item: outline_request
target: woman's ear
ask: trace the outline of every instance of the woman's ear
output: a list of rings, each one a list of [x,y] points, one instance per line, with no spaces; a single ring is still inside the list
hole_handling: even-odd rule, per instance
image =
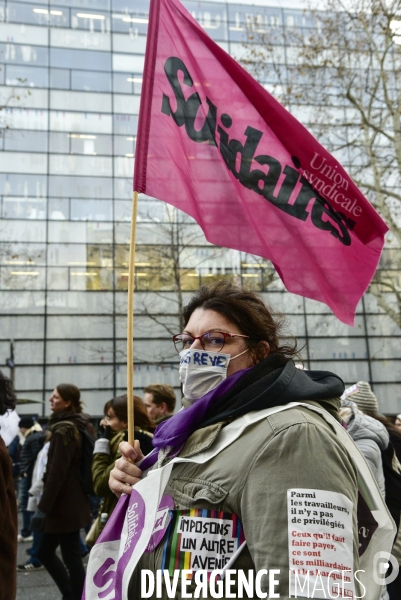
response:
[[[260,362],[268,356],[270,352],[270,348],[269,343],[265,340],[261,340],[252,350],[252,354],[257,365]]]

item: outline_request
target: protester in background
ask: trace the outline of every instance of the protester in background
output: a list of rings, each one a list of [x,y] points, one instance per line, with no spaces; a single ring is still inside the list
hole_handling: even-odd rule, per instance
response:
[[[3,439],[0,435],[0,600],[14,600],[16,592],[16,568],[17,546],[17,505],[12,473],[12,463]],[[0,372],[0,415],[4,415],[9,411],[13,411],[15,407],[16,399],[11,381]]]
[[[117,503],[117,498],[108,486],[109,476],[115,462],[121,455],[119,451],[119,444],[127,438],[127,426],[128,422],[127,405],[127,395],[123,395],[106,402],[104,409],[105,418],[100,423],[102,429],[101,436],[95,443],[92,471],[95,493],[103,498],[98,515],[86,539],[86,543],[91,546],[94,544]],[[149,418],[141,398],[134,396],[134,438],[139,441],[145,455],[152,451],[153,426]]]
[[[33,541],[30,525],[32,514],[27,508],[29,494],[28,491],[32,484],[32,474],[37,456],[44,443],[45,435],[41,426],[29,416],[24,416],[20,419],[19,426],[20,430],[25,439],[21,452],[20,467],[19,497],[18,495],[19,508],[22,513],[22,527],[18,538],[18,542],[29,542]],[[37,565],[38,569],[41,565],[38,561]]]
[[[151,384],[144,389],[144,403],[148,413],[149,417],[155,425],[157,425],[173,416],[176,402],[176,398],[174,390],[171,386],[163,384]]]
[[[29,490],[29,495],[27,509],[33,515],[38,508],[38,503],[42,495],[44,485],[43,478],[46,468],[50,442],[46,440],[36,459],[32,475],[32,484]],[[33,542],[32,546],[29,550],[30,557],[26,563],[18,565],[17,570],[21,572],[30,572],[43,569],[43,565],[38,558],[38,552],[43,535],[42,531],[34,530],[32,530]]]
[[[347,398],[342,398],[340,411],[340,415],[347,425],[347,431],[353,439],[368,463],[374,477],[378,485],[383,498],[385,498],[385,484],[382,461],[382,452],[389,446],[389,435],[385,427],[375,419],[364,414],[355,403],[350,400],[351,396]]]
[[[62,594],[64,600],[81,600],[85,574],[79,545],[80,529],[91,523],[88,498],[84,490],[80,476],[80,465],[82,457],[83,435],[80,431],[88,430],[88,416],[83,414],[80,398],[80,390],[72,384],[59,384],[54,390],[50,400],[51,415],[48,427],[51,434],[46,473],[44,477],[44,487],[42,496],[37,508],[44,512],[43,535],[37,556],[52,577]],[[56,554],[56,549],[60,546],[63,563]]]
[[[16,435],[12,441],[7,447],[8,452],[12,461],[12,469],[14,485],[17,498],[18,496],[19,485],[20,473],[20,462],[22,446],[21,443],[21,439],[19,435]]]
[[[377,398],[368,382],[362,381],[358,381],[357,383],[346,390],[344,395],[347,395],[347,399],[356,403],[358,407],[363,413],[379,422],[386,428],[390,438],[390,442],[382,454],[383,474],[384,472],[386,495],[386,503],[391,514],[396,524],[398,531],[394,544],[392,552],[401,567],[401,528],[399,527],[401,515],[401,466],[400,462],[401,454],[401,435],[393,423],[386,417],[379,413],[379,407]],[[389,594],[390,600],[400,600],[401,596],[401,569],[400,572],[395,580],[391,583],[387,584],[387,590]]]

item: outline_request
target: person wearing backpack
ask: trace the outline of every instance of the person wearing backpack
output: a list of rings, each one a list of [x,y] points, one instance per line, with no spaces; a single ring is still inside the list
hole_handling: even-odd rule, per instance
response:
[[[87,491],[84,489],[85,475],[82,470],[87,452],[89,425],[88,417],[82,411],[82,404],[80,400],[80,390],[72,384],[59,384],[54,390],[50,399],[50,407],[52,414],[49,419],[48,428],[51,434],[46,473],[45,472],[43,493],[37,508],[45,514],[42,529],[43,535],[38,552],[38,557],[55,582],[62,594],[63,600],[81,600],[85,576],[79,543],[80,537],[80,529],[89,525],[91,521]],[[61,549],[62,560],[57,556],[56,550],[59,545]]]

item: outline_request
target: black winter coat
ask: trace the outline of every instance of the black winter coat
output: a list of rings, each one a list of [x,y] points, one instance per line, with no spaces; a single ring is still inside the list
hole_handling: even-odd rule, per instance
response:
[[[31,480],[34,467],[37,456],[39,452],[42,448],[44,444],[45,434],[43,431],[32,431],[26,438],[25,442],[22,448],[20,459],[20,474],[23,475],[26,473],[30,481]]]

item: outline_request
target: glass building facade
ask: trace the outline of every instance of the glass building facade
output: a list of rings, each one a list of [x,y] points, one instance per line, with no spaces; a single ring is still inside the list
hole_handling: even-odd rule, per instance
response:
[[[2,132],[0,146],[0,363],[13,356],[15,386],[20,397],[44,402],[56,384],[66,381],[80,386],[87,411],[99,415],[106,400],[126,390],[126,298],[133,167],[148,18],[147,0],[60,0],[25,2],[0,0],[0,116]],[[170,336],[181,329],[177,309],[200,284],[228,277],[261,292],[273,307],[289,316],[288,333],[300,338],[306,368],[336,371],[348,385],[362,379],[371,382],[383,412],[401,413],[401,330],[368,293],[359,304],[354,329],[339,322],[325,305],[286,292],[267,261],[207,243],[197,224],[160,201],[142,195],[139,205],[136,264],[135,337],[135,390],[139,395],[148,383],[161,382],[173,385],[180,397],[176,354]],[[251,18],[265,27],[309,27],[304,11],[289,7],[245,5],[232,3],[185,1],[185,5],[213,39],[239,60],[244,53],[245,25]],[[306,126],[313,113],[301,106],[295,113]],[[383,268],[396,269],[388,247],[382,261]],[[291,60],[291,47],[283,47],[283,69]],[[37,412],[37,405],[27,404],[20,412]],[[275,81],[264,81],[267,88]],[[43,403],[43,415],[49,411]]]

